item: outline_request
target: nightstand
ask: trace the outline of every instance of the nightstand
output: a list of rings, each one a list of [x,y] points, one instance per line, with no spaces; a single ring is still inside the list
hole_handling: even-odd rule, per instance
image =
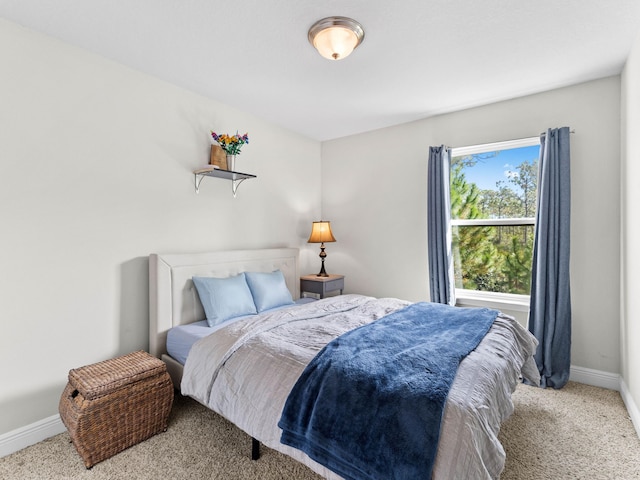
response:
[[[328,292],[339,290],[341,295],[344,288],[344,275],[333,275],[331,274],[326,277],[321,277],[314,274],[302,276],[300,279],[300,290],[303,297],[305,292],[310,293],[318,294],[322,300]]]

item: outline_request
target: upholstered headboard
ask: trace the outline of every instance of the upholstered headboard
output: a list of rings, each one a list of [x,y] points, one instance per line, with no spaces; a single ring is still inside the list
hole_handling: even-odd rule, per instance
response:
[[[172,327],[205,319],[204,312],[192,281],[193,276],[229,277],[246,271],[261,272],[270,272],[278,269],[282,271],[287,285],[294,299],[299,299],[299,284],[298,249],[287,248],[277,249],[243,250],[222,251],[196,254],[153,254],[149,256],[150,315],[149,352],[159,358],[166,353],[166,339],[168,330]]]

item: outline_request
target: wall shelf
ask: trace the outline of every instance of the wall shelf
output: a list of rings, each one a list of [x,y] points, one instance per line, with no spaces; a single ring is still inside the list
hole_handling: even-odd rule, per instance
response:
[[[247,179],[256,178],[256,175],[249,174],[226,170],[220,169],[215,169],[206,168],[202,169],[194,170],[194,184],[196,193],[199,193],[199,188],[202,181],[205,177],[216,177],[232,181],[232,191],[234,198],[236,197],[237,189],[242,182]]]

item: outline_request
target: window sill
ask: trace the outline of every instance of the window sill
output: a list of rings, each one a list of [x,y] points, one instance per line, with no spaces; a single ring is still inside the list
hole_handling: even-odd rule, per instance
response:
[[[456,289],[456,304],[461,306],[482,307],[492,308],[500,310],[508,310],[522,312],[528,312],[530,307],[530,299],[529,295],[523,295],[499,293],[458,289]]]

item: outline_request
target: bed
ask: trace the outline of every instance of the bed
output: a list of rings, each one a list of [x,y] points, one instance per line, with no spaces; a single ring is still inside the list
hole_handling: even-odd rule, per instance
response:
[[[167,352],[167,338],[171,329],[199,328],[206,316],[193,277],[228,278],[248,272],[280,272],[292,300],[300,302],[298,249],[281,248],[276,249],[241,250],[195,254],[151,255],[149,260],[150,278],[150,352],[164,361],[176,387],[229,420],[262,444],[288,455],[328,479],[344,478],[314,460],[303,451],[281,443],[282,430],[278,426],[287,397],[310,361],[334,338],[410,306],[410,302],[397,299],[379,299],[358,295],[347,295],[280,307],[230,321],[210,334],[201,335],[189,347],[187,356],[178,360]],[[505,452],[497,437],[500,425],[513,411],[511,395],[522,376],[535,383],[539,374],[532,357],[536,347],[536,340],[512,318],[500,314],[477,346],[460,364],[446,399],[431,478],[437,479],[460,478],[489,479],[498,478],[504,466]],[[276,331],[288,339],[285,345],[279,337],[274,350],[257,340],[260,336],[269,336]],[[344,312],[357,312],[353,317]]]

